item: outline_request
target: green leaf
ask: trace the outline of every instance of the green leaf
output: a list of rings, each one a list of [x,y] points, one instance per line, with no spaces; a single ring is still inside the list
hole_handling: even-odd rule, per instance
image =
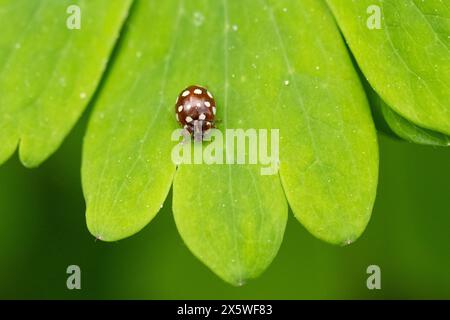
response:
[[[37,1],[21,0],[0,0],[0,137],[2,141],[0,148],[0,164],[10,157],[20,140],[20,157],[23,164],[28,167],[36,167],[56,150],[84,110],[97,86],[130,5],[131,0],[117,1],[98,0],[94,1],[44,0]],[[78,4],[81,10],[81,29],[70,30],[66,25],[66,21],[69,16],[66,9],[72,4]]]
[[[262,273],[274,258],[281,244],[287,218],[287,204],[278,175],[261,175],[261,165],[221,165],[193,164],[180,166],[175,177],[173,207],[177,228],[190,250],[219,276],[234,285],[240,285]],[[217,116],[221,121],[219,128],[224,134],[226,129],[267,129],[276,128],[274,118],[277,99],[284,80],[280,75],[284,66],[279,64],[277,48],[269,44],[274,31],[269,23],[269,8],[261,1],[247,1],[244,6],[239,1],[215,1],[217,2],[195,1],[184,2],[181,24],[185,27],[179,31],[180,35],[175,56],[181,65],[188,65],[196,72],[182,78],[185,84],[194,83],[205,83],[215,95],[218,108]],[[196,15],[204,17],[201,25],[192,24],[189,19]],[[204,39],[210,39],[205,44]]]
[[[83,184],[87,205],[87,222],[91,233],[104,240],[116,240],[135,233],[149,222],[158,211],[170,187],[175,168],[171,158],[171,151],[176,142],[171,142],[172,131],[178,127],[174,115],[174,100],[183,88],[194,83],[200,83],[210,88],[215,94],[219,106],[218,117],[222,119],[222,127],[226,127],[230,119],[237,120],[240,114],[242,119],[251,119],[252,111],[230,95],[230,104],[234,104],[234,114],[225,115],[225,91],[233,89],[225,89],[224,55],[234,43],[224,41],[225,20],[223,2],[214,3],[203,1],[166,1],[163,5],[154,1],[138,1],[123,40],[114,68],[99,98],[89,126],[84,145],[83,170]],[[202,236],[204,232],[198,232],[193,239],[189,237],[190,230],[185,231],[186,223],[200,220],[211,228],[215,223],[218,229],[214,231],[217,240],[222,239],[222,262],[210,261],[206,258],[202,260],[227,281],[237,284],[260,273],[274,257],[281,242],[287,217],[287,204],[277,175],[262,177],[256,166],[230,167],[198,165],[191,168],[183,166],[177,176],[177,182],[174,188],[174,211],[178,227],[188,246],[197,254],[194,238]],[[186,202],[193,195],[183,190],[192,191],[197,189],[203,184],[210,202],[202,201],[198,208],[194,202]],[[242,243],[236,243],[243,258],[235,257],[235,240]],[[252,83],[252,91],[259,87],[260,82]],[[233,240],[233,248],[228,247],[227,238]],[[215,269],[211,263],[219,263],[221,270]],[[232,195],[223,193],[231,188],[235,191]],[[248,125],[257,125],[260,116]],[[241,242],[234,238],[240,234],[244,237]],[[226,76],[231,78],[231,66]],[[220,195],[220,205],[214,202]],[[209,38],[208,44],[204,43],[204,38]],[[245,74],[239,74],[240,82]],[[269,193],[275,199],[268,199]],[[230,25],[227,32],[234,29]],[[149,42],[149,38],[159,40]]]
[[[169,190],[174,173],[173,208],[177,228],[189,249],[214,272],[230,283],[237,285],[257,276],[270,264],[281,244],[287,217],[287,204],[284,191],[296,216],[316,236],[332,243],[347,244],[355,240],[363,231],[370,217],[377,181],[378,157],[375,131],[363,90],[331,16],[325,4],[314,0],[304,0],[296,2],[255,0],[243,3],[237,1],[175,0],[160,2],[155,1],[137,1],[120,45],[115,63],[96,104],[85,139],[83,158],[83,188],[87,204],[87,222],[89,229],[96,237],[109,241],[120,239],[137,232],[154,217]],[[170,154],[176,143],[171,141],[172,131],[178,127],[174,115],[174,100],[182,89],[193,84],[203,85],[213,93],[217,103],[218,130],[223,133],[228,129],[280,129],[280,175],[261,175],[262,164],[221,165],[181,164],[176,172]]]
[[[348,43],[361,69],[374,89],[380,96],[394,111],[407,120],[418,126],[450,135],[450,87],[450,55],[449,51],[450,39],[450,8],[444,1],[436,0],[421,1],[417,0],[365,0],[353,1],[327,0]],[[377,5],[381,10],[381,29],[368,29],[367,20],[373,13],[367,14],[367,10],[370,5]]]
[[[402,117],[390,108],[375,92],[371,102],[375,109],[376,107],[382,115],[385,121],[392,131],[399,137],[410,142],[420,144],[438,146],[450,146],[450,137],[441,133],[419,127],[411,122]]]
[[[371,108],[373,117],[378,130],[392,138],[397,139],[402,139],[413,143],[436,146],[448,146],[450,142],[449,136],[432,130],[422,128],[407,120],[391,109],[370,86],[366,80],[360,74],[360,78],[364,86]]]
[[[182,237],[191,251],[203,262],[222,278],[233,285],[243,285],[248,279],[258,277],[267,267],[276,255],[282,241],[287,218],[287,205],[278,176],[261,176],[258,166],[244,165],[240,166],[232,165],[217,166],[211,165],[182,165],[175,176],[173,207],[177,227]]]
[[[223,67],[219,87],[224,87],[218,105],[222,107],[223,128],[250,127],[280,128],[281,140],[281,177],[288,200],[297,218],[316,236],[332,243],[347,244],[355,240],[363,231],[369,219],[375,195],[377,176],[377,152],[376,137],[369,111],[362,89],[331,16],[324,5],[313,1],[292,2],[288,1],[252,2],[243,7],[230,1],[224,3],[225,21],[224,26],[206,25],[203,34],[225,33],[219,43],[226,43],[213,60]],[[176,175],[174,185],[174,212],[179,231],[192,251],[214,271],[231,283],[239,283],[260,273],[272,258],[277,246],[263,252],[260,248],[264,239],[280,239],[283,224],[282,207],[277,181],[267,182],[267,178],[258,176],[255,169],[245,175],[245,168],[196,166],[181,166]],[[250,222],[262,216],[278,229]],[[256,187],[251,187],[251,177],[256,178]],[[253,240],[257,231],[261,233],[257,241]],[[225,26],[235,26],[234,30]]]
[[[280,121],[282,145],[280,173],[286,195],[294,214],[313,235],[330,243],[343,245],[351,243],[360,236],[369,221],[376,193],[378,170],[378,151],[375,130],[364,92],[332,17],[323,3],[316,1],[301,1],[294,4],[279,3],[272,11],[272,28],[275,33],[274,38],[267,41],[280,47],[280,63],[290,84],[281,91],[277,113]],[[283,7],[290,7],[285,13]]]
[[[100,93],[90,120],[83,147],[82,175],[83,187],[87,207],[86,216],[88,228],[93,235],[104,241],[112,241],[124,238],[138,232],[154,217],[161,207],[170,189],[175,170],[175,166],[171,160],[171,131],[177,127],[174,117],[174,101],[184,83],[179,77],[186,72],[185,66],[179,64],[174,58],[176,49],[174,45],[181,27],[176,17],[178,9],[174,1],[136,1],[133,7],[133,12],[128,21],[111,71]]]

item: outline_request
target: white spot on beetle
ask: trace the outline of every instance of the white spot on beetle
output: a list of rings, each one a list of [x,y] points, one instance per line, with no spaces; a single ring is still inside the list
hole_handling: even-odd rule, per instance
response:
[[[187,124],[188,123],[192,122],[193,119],[189,116],[187,116],[185,120],[186,120]]]
[[[205,101],[205,103],[204,103],[206,107],[210,107],[211,105],[209,101]]]
[[[212,99],[213,99],[213,97],[209,91],[207,91],[207,95]]]
[[[216,113],[216,109],[214,106],[212,109],[214,116]]]
[[[178,108],[178,112],[184,111],[183,110],[183,106],[180,105]]]
[[[196,95],[202,94],[202,90],[198,88],[194,90],[194,94],[198,94]]]
[[[205,120],[206,118],[206,116],[203,112],[201,115],[200,113],[199,120]]]
[[[186,90],[182,93],[182,97],[185,97],[189,95],[190,94],[189,90]]]

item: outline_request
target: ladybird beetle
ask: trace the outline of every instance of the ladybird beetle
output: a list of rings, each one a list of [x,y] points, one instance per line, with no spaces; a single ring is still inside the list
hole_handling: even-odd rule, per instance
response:
[[[206,88],[196,85],[192,85],[182,91],[177,98],[175,107],[176,117],[177,121],[182,125],[184,129],[188,131],[191,136],[194,132],[194,138],[198,131],[201,133],[201,137],[215,126],[216,103],[211,93]]]

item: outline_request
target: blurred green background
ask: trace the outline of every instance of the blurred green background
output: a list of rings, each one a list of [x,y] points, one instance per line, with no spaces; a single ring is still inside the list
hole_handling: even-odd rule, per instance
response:
[[[312,237],[291,215],[280,252],[268,270],[260,277],[239,288],[232,287],[213,274],[189,252],[177,233],[171,211],[171,194],[153,222],[133,237],[114,243],[103,243],[94,239],[85,227],[84,204],[80,182],[81,145],[87,118],[87,113],[54,156],[38,169],[31,170],[23,168],[15,156],[0,168],[0,298],[117,299],[288,299],[405,298],[450,298],[450,149],[435,148],[409,144],[380,135],[380,178],[377,198],[371,221],[362,237],[353,245],[343,248],[331,246]],[[82,290],[67,290],[66,285],[66,267],[72,264],[81,266]],[[367,290],[366,285],[366,267],[374,263],[381,267],[381,290]]]

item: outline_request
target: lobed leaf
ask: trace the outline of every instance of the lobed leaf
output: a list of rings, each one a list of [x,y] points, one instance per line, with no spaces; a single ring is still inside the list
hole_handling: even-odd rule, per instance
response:
[[[287,216],[287,204],[277,172],[273,175],[261,175],[262,166],[249,164],[235,165],[182,164],[175,175],[173,207],[176,224],[182,237],[193,253],[223,279],[235,285],[240,285],[264,271],[276,255],[283,237]],[[215,95],[218,108],[219,128],[224,135],[226,129],[277,129],[273,111],[283,80],[279,78],[278,52],[267,36],[273,33],[272,25],[268,23],[268,7],[261,1],[249,1],[243,2],[225,0],[216,2],[198,1],[180,2],[184,13],[181,20],[180,38],[175,55],[181,66],[188,65],[195,71],[181,78],[187,83],[205,83]],[[190,22],[196,15],[204,18],[200,25]],[[247,144],[246,155],[251,153]],[[219,152],[227,153],[222,148]]]
[[[83,189],[87,207],[86,216],[88,228],[93,235],[104,241],[112,241],[124,238],[138,232],[153,218],[162,206],[171,186],[175,168],[170,156],[173,144],[170,139],[172,130],[177,127],[174,117],[173,108],[180,86],[184,85],[178,77],[187,72],[174,60],[175,46],[180,26],[177,19],[172,19],[173,12],[178,12],[174,1],[136,1],[122,38],[114,64],[97,101],[87,129],[83,147],[82,175]]]
[[[178,230],[190,250],[203,262],[224,280],[237,285],[257,276],[270,264],[281,244],[287,217],[287,205],[285,194],[296,216],[314,235],[331,243],[348,244],[362,233],[370,217],[377,182],[378,156],[375,132],[363,91],[332,17],[324,3],[311,0],[293,2],[256,0],[242,2],[238,1],[175,0],[160,2],[153,0],[136,2],[114,65],[96,104],[84,143],[83,168],[83,187],[87,204],[87,221],[90,232],[99,238],[109,241],[120,239],[137,232],[153,218],[167,194],[174,174],[173,211]],[[262,165],[242,164],[181,164],[176,172],[171,152],[176,143],[171,141],[171,133],[177,126],[174,115],[174,100],[182,89],[193,84],[203,85],[213,93],[217,103],[218,128],[223,134],[228,129],[280,129],[280,175],[261,175]]]
[[[355,241],[361,234],[369,221],[375,197],[378,172],[378,151],[376,135],[364,92],[332,17],[324,3],[316,1],[300,1],[293,4],[281,1],[273,4],[270,18],[274,33],[271,43],[277,44],[280,51],[279,63],[289,84],[280,91],[279,102],[276,112],[281,132],[282,143],[280,173],[285,192],[294,214],[313,235],[330,243],[344,245]]]
[[[450,107],[448,103],[450,99],[450,54],[449,50],[450,40],[450,8],[444,1],[438,0],[365,0],[353,1],[327,0],[346,39],[362,71],[371,85],[380,96],[396,113],[417,126],[450,135]],[[380,9],[381,15],[380,29],[369,29],[366,22],[376,11],[371,11],[374,6]]]
[[[110,54],[132,0],[116,1],[98,0],[94,1],[44,0],[37,1],[21,0],[0,0],[0,94],[0,164],[7,160],[15,150],[20,140],[19,156],[23,164],[28,167],[36,167],[55,151],[73,126],[88,103],[98,84],[107,63]],[[69,16],[66,9],[71,5],[78,5],[81,10],[81,29],[69,29],[65,23]]]

